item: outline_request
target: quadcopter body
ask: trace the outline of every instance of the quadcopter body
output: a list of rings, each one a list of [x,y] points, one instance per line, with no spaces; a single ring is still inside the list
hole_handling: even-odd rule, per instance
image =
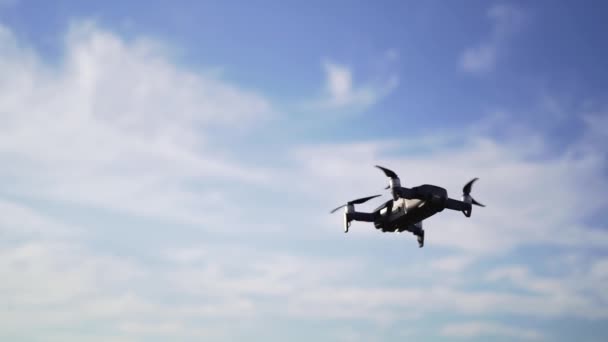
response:
[[[463,194],[461,200],[449,198],[447,190],[438,186],[426,184],[410,188],[402,187],[399,178],[395,172],[380,166],[376,166],[391,180],[386,188],[391,190],[392,198],[370,213],[355,211],[354,205],[363,203],[380,195],[371,196],[351,201],[331,211],[332,213],[343,207],[345,208],[344,217],[344,231],[348,232],[352,221],[372,222],[376,229],[386,232],[395,232],[400,233],[406,231],[410,232],[417,236],[420,248],[424,246],[424,231],[422,221],[446,209],[461,211],[467,217],[471,217],[472,205],[484,206],[471,197],[470,193],[473,184],[478,178],[469,181],[463,188]]]

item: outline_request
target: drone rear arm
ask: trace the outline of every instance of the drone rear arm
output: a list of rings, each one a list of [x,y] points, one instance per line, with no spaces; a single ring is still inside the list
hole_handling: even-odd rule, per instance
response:
[[[461,211],[471,207],[471,205],[462,201],[456,200],[451,198],[447,198],[446,201],[445,207],[449,209]]]
[[[461,211],[466,217],[471,217],[471,209],[473,209],[473,206],[469,203],[457,200],[450,198],[448,198],[445,203],[445,207],[449,209]]]
[[[467,217],[470,216],[472,205],[469,203],[449,198],[446,199],[445,207],[448,209],[456,210],[458,211],[462,211]]]

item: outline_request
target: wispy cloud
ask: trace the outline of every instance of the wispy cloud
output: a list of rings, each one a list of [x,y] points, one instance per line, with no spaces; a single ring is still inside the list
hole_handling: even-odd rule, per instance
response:
[[[459,255],[460,256],[454,256],[441,258],[434,261],[431,264],[432,267],[440,271],[455,272],[460,272],[464,269],[471,263],[475,260],[472,257]]]
[[[71,239],[81,236],[83,232],[79,228],[48,217],[31,208],[13,201],[7,200],[0,197],[0,217],[2,217],[2,225],[0,225],[0,232],[5,235],[14,238],[26,239],[31,238],[52,238]]]
[[[491,7],[486,14],[492,24],[492,29],[489,37],[484,41],[473,47],[468,48],[460,55],[459,64],[462,69],[468,72],[479,73],[493,70],[506,40],[522,26],[523,19],[524,15],[523,11],[511,5],[502,4]]]
[[[544,340],[544,335],[536,330],[520,328],[498,323],[478,321],[473,322],[450,324],[441,329],[442,334],[450,337],[463,338],[485,337],[496,336],[502,336],[512,338],[527,340]]]
[[[496,335],[522,339],[539,339],[543,332],[477,319],[496,314],[520,317],[608,319],[606,284],[608,265],[604,257],[582,264],[575,257],[561,276],[549,276],[521,264],[492,265],[488,271],[478,269],[478,261],[492,261],[527,246],[560,247],[571,253],[591,254],[608,246],[608,235],[587,220],[606,206],[605,155],[606,122],[602,112],[585,116],[583,137],[550,157],[543,135],[533,130],[517,135],[501,120],[499,129],[510,132],[505,139],[492,136],[493,122],[447,136],[422,137],[411,140],[377,140],[285,146],[274,156],[284,167],[270,170],[241,162],[219,152],[212,135],[252,128],[275,115],[274,106],[265,96],[212,76],[194,72],[172,61],[166,47],[150,39],[128,40],[87,22],[73,26],[66,38],[64,58],[57,66],[44,63],[42,57],[5,29],[0,32],[0,183],[0,231],[3,237],[0,252],[0,297],[5,304],[0,311],[8,335],[29,331],[30,336],[47,340],[83,340],[82,331],[97,333],[99,340],[130,341],[152,338],[234,340],[279,318],[289,322],[334,322],[327,339],[364,340],[381,339],[382,331],[393,323],[417,321],[438,313],[471,321],[447,324],[437,333],[465,337]],[[355,197],[382,192],[387,180],[373,165],[386,165],[399,173],[405,186],[429,183],[445,186],[453,197],[459,197],[462,185],[476,175],[481,178],[472,193],[488,207],[476,208],[470,220],[456,212],[446,212],[426,222],[427,246],[420,251],[413,236],[381,234],[368,225],[357,223],[349,235],[341,233],[341,217],[327,215],[329,209]],[[326,60],[326,108],[364,107],[376,103],[392,90],[390,77],[377,83],[359,82],[354,68]],[[123,216],[87,214],[82,207],[120,211]],[[71,219],[62,221],[54,206],[40,210],[43,203],[60,204]],[[276,228],[272,234],[263,234],[257,222]],[[342,328],[363,320],[366,330]],[[539,264],[559,257],[553,255],[534,259]],[[175,222],[203,222],[187,229]],[[379,203],[373,202],[359,207],[366,211]],[[276,206],[267,203],[269,198],[279,198]],[[573,202],[589,204],[572,209]],[[248,196],[247,186],[258,187]],[[194,235],[195,228],[209,234]],[[217,231],[232,233],[228,239]],[[307,333],[300,325],[293,331]]]
[[[318,109],[331,110],[337,109],[358,110],[363,110],[373,105],[387,96],[399,85],[399,78],[396,73],[385,75],[374,75],[370,77],[370,81],[361,80],[351,66],[339,63],[329,59],[324,59],[321,64],[325,76],[324,93],[321,99],[313,101],[310,106]],[[398,54],[397,50],[391,49],[386,52],[386,55],[382,59],[383,64],[389,64],[395,62],[398,58]]]
[[[219,192],[207,191],[205,195],[191,191],[191,183],[203,186],[213,178],[253,184],[267,181],[265,172],[253,166],[241,165],[213,149],[212,134],[218,127],[230,127],[232,132],[255,125],[274,115],[272,106],[264,97],[214,78],[191,72],[170,62],[168,48],[148,38],[129,42],[88,22],[81,22],[72,26],[65,39],[65,58],[59,66],[45,64],[34,50],[24,47],[7,28],[0,28],[0,110],[2,122],[0,129],[0,160],[4,166],[0,174],[5,179],[11,179],[5,190],[30,196],[77,203],[133,213],[189,221],[198,221],[203,217],[200,213],[201,205],[222,202]]]
[[[539,136],[515,136],[505,141],[498,141],[483,135],[469,135],[466,131],[462,136],[459,144],[432,154],[402,156],[386,149],[386,141],[371,142],[364,144],[308,147],[293,154],[301,162],[300,171],[309,173],[300,178],[312,177],[306,184],[316,183],[321,188],[333,188],[333,196],[325,198],[325,206],[332,207],[330,201],[337,203],[347,200],[346,196],[364,196],[385,184],[383,176],[370,166],[377,164],[385,165],[399,172],[407,186],[429,183],[445,186],[452,197],[459,198],[462,185],[474,177],[481,177],[474,190],[474,197],[488,206],[474,211],[472,219],[455,219],[456,212],[448,212],[433,219],[433,226],[440,227],[440,233],[434,234],[432,229],[428,231],[428,241],[446,247],[454,247],[476,253],[497,253],[506,252],[518,247],[540,243],[568,246],[607,246],[608,236],[604,231],[583,226],[584,218],[598,212],[607,203],[603,193],[608,186],[601,173],[605,163],[601,150],[590,150],[576,155],[570,152],[577,149],[583,140],[576,143],[557,157],[549,159],[536,159],[548,148]],[[575,202],[590,204],[573,212],[568,202],[556,203],[545,199],[550,198],[568,198]],[[594,185],[581,187],[580,181],[584,179]],[[353,184],[357,184],[360,194],[353,193]]]

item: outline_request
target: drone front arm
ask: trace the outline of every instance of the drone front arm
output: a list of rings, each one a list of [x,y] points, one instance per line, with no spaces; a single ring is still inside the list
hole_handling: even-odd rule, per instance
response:
[[[353,221],[374,222],[376,216],[372,213],[358,212],[353,211],[351,212],[345,212],[344,215],[344,233],[348,233],[349,228],[352,220]]]
[[[368,222],[374,222],[376,216],[372,213],[357,212],[353,212],[348,214],[350,220]]]
[[[406,199],[415,199],[417,198],[417,194],[415,190],[399,186],[392,189],[398,196],[398,197]]]

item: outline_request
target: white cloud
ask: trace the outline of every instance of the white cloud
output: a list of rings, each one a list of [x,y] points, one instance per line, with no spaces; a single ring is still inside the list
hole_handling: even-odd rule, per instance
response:
[[[203,255],[179,261],[168,274],[176,291],[199,298],[206,296],[222,299],[230,312],[220,311],[215,314],[249,316],[260,312],[273,313],[292,318],[344,320],[365,319],[381,326],[405,319],[418,319],[437,312],[450,313],[461,316],[499,314],[510,314],[525,317],[554,318],[561,317],[577,317],[591,319],[608,319],[608,312],[602,303],[594,299],[607,293],[598,286],[592,288],[574,285],[576,281],[587,285],[600,284],[605,272],[602,261],[589,266],[584,276],[571,274],[566,277],[551,279],[532,274],[529,270],[518,267],[508,267],[498,268],[481,277],[473,273],[467,273],[465,281],[454,284],[440,272],[429,271],[434,282],[440,276],[442,283],[428,286],[417,286],[420,276],[412,267],[408,267],[407,273],[401,268],[402,277],[397,281],[383,281],[380,285],[358,284],[356,274],[363,274],[367,277],[388,279],[386,273],[393,269],[386,262],[381,269],[369,261],[352,259],[330,262],[326,260],[308,257],[298,257],[273,253],[261,253],[235,246],[216,246],[218,250],[201,247],[204,251]],[[480,284],[496,282],[513,284],[528,293],[491,290],[465,290],[466,286],[471,283]],[[421,261],[421,269],[434,267],[435,261]],[[403,315],[404,309],[413,307],[418,309],[411,315]],[[185,255],[177,249],[168,255]],[[243,266],[241,260],[247,260],[247,267]],[[186,249],[187,256],[195,249]],[[241,302],[240,307],[229,304]],[[253,298],[264,298],[263,302]]]
[[[493,269],[484,276],[485,280],[492,283],[512,286],[518,290],[523,291],[538,298],[543,298],[546,306],[556,309],[560,307],[567,308],[575,315],[595,319],[604,319],[608,316],[608,312],[603,304],[608,303],[608,291],[603,285],[608,278],[608,263],[605,257],[593,257],[591,262],[585,262],[581,259],[581,255],[558,255],[556,260],[560,261],[559,275],[537,275],[526,266],[520,265],[507,265]],[[556,259],[554,255],[548,262],[552,262]]]
[[[545,279],[533,276],[526,267],[520,266],[513,266],[511,267],[507,267],[495,269],[487,274],[486,278],[491,281],[497,281],[503,283],[507,281],[511,282],[516,285],[539,294],[548,295],[559,295],[567,292],[563,285],[559,279]]]
[[[453,272],[460,272],[466,268],[473,260],[473,258],[466,256],[450,256],[452,257],[447,257],[435,260],[431,264],[432,267],[440,271]]]
[[[540,340],[544,339],[544,335],[536,330],[520,328],[497,323],[474,321],[476,322],[459,323],[449,324],[442,328],[441,333],[446,336],[458,338],[469,338],[489,336],[502,336],[519,339],[528,340]]]
[[[386,96],[387,96],[399,85],[399,78],[394,74],[382,79],[364,84],[357,82],[351,67],[328,60],[323,60],[322,65],[325,75],[325,89],[326,95],[324,99],[312,106],[327,109],[364,109],[376,103]],[[396,56],[394,51],[388,53],[387,58],[390,60],[394,60]]]
[[[569,150],[553,158],[538,159],[548,148],[538,136],[515,136],[503,143],[479,134],[468,137],[468,132],[463,132],[460,144],[454,144],[451,148],[426,154],[403,157],[386,148],[392,144],[385,141],[351,144],[309,146],[293,152],[302,173],[297,176],[309,189],[333,189],[319,203],[330,208],[351,199],[378,193],[386,183],[386,178],[372,166],[378,164],[391,168],[400,175],[405,186],[436,184],[445,187],[452,198],[460,198],[462,186],[473,177],[480,177],[473,190],[473,196],[488,207],[482,208],[474,207],[472,218],[466,218],[460,213],[453,211],[442,212],[424,223],[427,228],[427,245],[455,248],[472,253],[484,253],[495,254],[506,253],[518,247],[537,244],[549,244],[565,246],[608,246],[608,234],[604,231],[583,226],[585,219],[608,204],[604,194],[608,185],[601,172],[606,163],[599,151],[592,149],[574,156]],[[327,217],[327,223],[331,222],[340,227],[341,217]],[[571,203],[589,203],[573,211]],[[568,201],[547,201],[550,199],[568,199]],[[379,205],[382,200],[377,200],[369,206]],[[313,188],[309,184],[319,184]]]
[[[486,280],[502,282],[506,279],[522,286],[530,286],[537,293],[523,294],[488,290],[484,291],[465,290],[446,281],[430,286],[416,286],[417,275],[410,268],[400,273],[407,278],[394,282],[383,282],[374,286],[358,283],[358,277],[382,279],[392,267],[385,263],[382,268],[363,258],[331,259],[260,250],[240,244],[202,243],[188,247],[176,247],[157,253],[168,262],[148,264],[126,258],[99,254],[77,244],[41,240],[3,249],[0,255],[0,268],[4,281],[0,287],[0,297],[5,299],[9,311],[0,311],[0,316],[17,330],[35,324],[39,327],[68,328],[91,322],[107,322],[103,331],[121,338],[142,338],[151,334],[192,338],[205,336],[229,341],[239,328],[215,327],[210,321],[217,319],[229,319],[233,322],[246,322],[256,318],[277,316],[299,320],[366,320],[380,327],[403,319],[414,320],[438,312],[466,315],[511,314],[527,317],[583,317],[606,319],[608,313],[602,303],[593,300],[601,285],[587,296],[585,287],[566,287],[557,291],[545,280],[515,266],[491,271]],[[594,278],[583,277],[575,279],[585,284],[601,284],[606,274],[603,260],[589,266],[588,274]],[[468,282],[480,283],[484,280],[473,275]],[[412,307],[418,308],[410,316],[402,313]],[[62,309],[46,310],[45,303]],[[434,264],[431,258],[427,266]]]
[[[334,337],[336,341],[352,342],[359,341],[366,341],[366,340],[362,333],[351,328],[347,328],[349,329],[343,329],[338,331],[334,333]]]
[[[463,69],[467,71],[475,72],[486,71],[493,69],[496,61],[497,49],[497,45],[494,43],[485,43],[476,47],[466,49],[463,53],[461,57],[460,64]]]
[[[53,238],[60,238],[64,239],[73,238],[82,234],[82,231],[76,227],[68,225],[40,214],[36,210],[12,201],[5,200],[0,197],[0,215],[2,224],[0,224],[0,232],[7,236],[25,238],[38,238],[42,237]]]
[[[506,291],[472,291],[461,288],[470,283],[483,283],[484,279],[473,274],[467,275],[468,281],[455,285],[444,279],[443,283],[424,287],[414,285],[420,277],[408,267],[407,277],[395,282],[388,281],[376,286],[358,284],[355,275],[360,274],[375,278],[383,278],[387,275],[375,265],[365,261],[351,259],[335,262],[309,257],[297,257],[272,253],[261,253],[235,246],[222,246],[213,251],[206,248],[206,256],[192,259],[184,264],[182,260],[166,273],[171,282],[169,288],[180,293],[200,299],[210,296],[219,301],[217,311],[210,311],[217,315],[232,317],[252,317],[261,312],[299,319],[320,319],[343,320],[363,319],[374,322],[380,326],[404,319],[417,319],[436,312],[452,313],[458,315],[512,314],[527,317],[581,317],[604,320],[608,314],[601,304],[593,301],[594,294],[587,294],[574,288],[558,293],[544,286],[542,281],[531,280],[537,290],[546,292],[526,294],[517,294]],[[404,309],[413,307],[418,309],[410,315],[403,315]],[[432,279],[440,278],[440,273],[432,272]],[[201,309],[197,313],[206,315],[211,312]],[[390,266],[385,264],[383,269],[391,270]],[[247,260],[247,266],[243,265],[241,260]],[[423,261],[422,268],[429,267]],[[405,281],[412,286],[403,286]]]
[[[264,171],[255,167],[242,165],[223,156],[213,144],[212,133],[219,127],[229,128],[234,133],[272,117],[274,110],[265,98],[253,92],[236,87],[218,79],[194,73],[171,62],[169,50],[158,42],[148,39],[125,40],[88,22],[72,25],[66,37],[64,56],[60,63],[49,65],[34,51],[15,39],[10,30],[0,27],[0,159],[4,166],[0,172],[5,190],[27,196],[71,202],[143,215],[198,222],[212,218],[201,214],[202,207],[212,208],[223,201],[222,195],[211,187],[204,195],[190,190],[192,184],[209,185],[213,179],[255,184],[268,181]]]
[[[560,246],[576,250],[594,248],[605,249],[608,245],[608,233],[596,227],[584,225],[585,220],[608,204],[604,195],[608,187],[603,172],[606,160],[599,144],[590,142],[589,136],[601,136],[601,128],[588,126],[582,139],[573,143],[565,150],[547,159],[547,146],[536,132],[516,130],[503,142],[489,137],[494,125],[499,125],[503,131],[512,131],[501,120],[484,128],[477,125],[451,142],[449,148],[424,148],[429,153],[396,154],[409,149],[408,142],[376,141],[306,146],[295,150],[293,154],[299,172],[293,175],[305,186],[291,188],[314,195],[316,189],[332,189],[319,197],[313,210],[305,214],[311,216],[351,199],[382,192],[386,178],[372,166],[378,163],[397,171],[406,187],[427,183],[445,186],[452,197],[459,198],[462,185],[473,177],[481,177],[472,194],[488,207],[475,209],[469,220],[460,213],[446,211],[426,221],[427,249],[447,249],[456,253],[444,258],[430,258],[419,265],[435,278],[441,277],[442,285],[424,289],[420,287],[376,288],[328,288],[299,293],[293,315],[318,315],[344,319],[364,317],[366,311],[374,311],[373,320],[390,322],[393,308],[418,307],[417,314],[424,316],[432,312],[447,312],[463,315],[512,314],[520,316],[552,318],[569,316],[590,319],[607,319],[608,311],[594,298],[608,298],[605,291],[592,285],[604,283],[599,279],[588,276],[572,275],[550,278],[535,275],[526,269],[514,268],[496,269],[485,278],[478,278],[474,265],[477,260],[490,260],[497,256],[506,256],[518,248],[529,246],[541,247]],[[378,243],[389,249],[393,240],[415,239],[409,235],[387,237],[377,231],[369,224],[357,222],[345,240],[362,238],[371,244]],[[485,281],[505,285],[505,280],[527,294],[518,294],[508,291],[466,291],[466,285]],[[410,266],[406,275],[397,277],[399,283],[425,280],[425,274]],[[342,217],[327,215],[319,224],[329,231],[339,231]],[[357,207],[363,211],[371,210],[383,201],[379,199]],[[572,210],[571,203],[584,203],[589,205]],[[561,286],[565,278],[572,279],[572,286]],[[442,141],[430,139],[428,144],[435,146]],[[414,153],[425,147],[417,144]],[[462,275],[453,280],[453,273]],[[601,120],[589,120],[597,125]],[[584,285],[574,286],[575,280]]]
[[[229,335],[215,327],[205,328],[197,328],[186,325],[180,322],[153,322],[155,323],[145,322],[130,321],[119,324],[119,329],[128,335],[145,337],[147,338],[163,336],[165,338],[171,338],[179,335],[181,338],[205,340],[213,339],[214,340],[220,339],[224,340],[228,338]]]
[[[519,9],[509,5],[499,4],[492,7],[488,10],[487,15],[492,23],[492,31],[490,37],[485,41],[476,46],[465,49],[460,57],[459,64],[464,71],[477,73],[490,71],[494,69],[498,56],[503,48],[505,40],[522,26],[523,18],[523,12]]]
[[[150,227],[120,222],[122,231],[114,225],[120,217],[82,211],[90,207],[120,211],[131,217],[140,216],[190,222],[203,222],[241,227],[228,220],[219,210],[230,210],[225,190],[214,184],[224,182],[233,186],[266,184],[268,180],[265,170],[229,160],[214,144],[213,133],[219,130],[236,134],[272,118],[276,111],[264,97],[211,76],[193,72],[173,62],[170,49],[156,41],[143,38],[128,41],[89,22],[81,22],[72,26],[66,36],[62,57],[56,64],[48,64],[35,50],[16,38],[8,28],[0,27],[0,162],[3,166],[0,172],[0,231],[2,238],[0,253],[0,299],[5,304],[0,312],[4,328],[2,336],[22,335],[32,326],[39,328],[27,336],[47,340],[82,340],[82,325],[88,325],[107,340],[136,340],[156,327],[170,335],[172,326],[188,326],[188,331],[180,331],[181,337],[214,336],[202,323],[190,325],[192,318],[239,314],[247,309],[248,301],[229,297],[225,301],[187,306],[164,302],[147,291],[173,296],[171,290],[154,284],[170,284],[161,270],[143,262],[133,255],[116,255],[112,248],[139,233],[138,243],[145,240]],[[50,217],[26,203],[31,202],[51,213],[57,208],[64,214]],[[154,223],[175,233],[176,228],[163,219]],[[70,225],[54,217],[70,216]],[[100,234],[104,241],[90,241]],[[234,220],[240,220],[238,213],[229,215]]]
[[[347,102],[352,91],[352,79],[351,70],[344,66],[335,64],[326,61],[323,65],[326,73],[327,81],[327,89],[332,97],[336,102],[338,104],[343,104]]]
[[[137,280],[143,275],[141,270],[130,262],[113,257],[94,255],[78,244],[39,240],[16,245],[12,247],[4,247],[0,253],[0,271],[3,281],[0,287],[0,296],[5,304],[0,312],[4,325],[22,333],[25,328],[35,325],[42,331],[51,327],[66,329],[88,320],[102,320],[119,315],[137,314],[150,310],[138,298],[130,294],[124,285]]]
[[[605,288],[606,264],[602,259],[590,264],[576,283],[558,284],[560,279],[544,277],[518,265],[495,269],[485,277],[472,267],[479,257],[491,258],[529,244],[606,248],[608,235],[584,225],[585,218],[606,205],[603,150],[593,146],[604,130],[595,131],[599,118],[590,117],[583,149],[570,150],[551,159],[536,159],[547,150],[540,137],[513,136],[511,140],[499,141],[481,133],[422,139],[412,143],[395,140],[306,146],[287,150],[294,167],[269,171],[238,163],[214,151],[212,132],[240,125],[244,129],[274,113],[265,97],[175,65],[163,47],[150,40],[128,41],[90,25],[74,26],[66,41],[65,59],[57,67],[46,64],[5,29],[0,46],[0,155],[3,194],[0,200],[0,230],[4,239],[0,253],[0,298],[4,305],[0,317],[15,334],[35,325],[42,339],[82,340],[77,331],[96,329],[108,340],[139,340],[158,334],[175,339],[235,339],[244,323],[278,317],[295,320],[364,320],[382,327],[397,320],[414,320],[436,313],[463,315],[513,314],[524,317],[574,317],[607,319],[605,304],[593,298],[608,299]],[[380,192],[388,181],[372,164],[382,164],[398,172],[406,186],[428,183],[444,184],[455,198],[464,183],[474,176],[481,177],[472,194],[489,207],[476,209],[469,220],[459,213],[443,213],[427,222],[427,249],[418,250],[413,243],[404,248],[404,236],[378,234],[366,225],[343,240],[330,241],[329,229],[340,235],[341,218],[328,215],[326,211],[348,199]],[[240,233],[239,239],[221,244],[207,236],[186,246],[189,235],[167,242],[150,254],[136,257],[135,247],[149,242],[145,234],[138,235],[135,242],[124,241],[127,256],[112,249],[128,232],[115,236],[109,231],[102,241],[90,241],[97,216],[76,227],[47,216],[24,203],[31,197],[67,201],[81,205],[123,210],[132,215],[198,221],[212,219],[217,228]],[[279,227],[264,246],[253,218],[223,209],[256,210],[257,201],[230,202],[227,194],[233,187],[212,186],[222,180],[235,185],[261,184],[290,190],[286,200],[298,205],[274,208],[269,222]],[[361,89],[348,68],[336,65],[327,93],[348,105],[375,102],[379,97],[360,102]],[[467,325],[452,325],[446,332],[459,335],[492,333],[524,338],[537,336],[535,332],[476,322]],[[467,284],[506,282],[529,293],[466,289]],[[384,263],[377,263],[351,244],[363,230],[369,249],[382,252]],[[322,243],[339,241],[323,251],[331,255],[306,256],[291,247],[323,249]],[[367,332],[347,331],[338,337],[369,340]],[[177,236],[185,232],[169,224],[159,226]],[[451,249],[450,257],[435,258],[434,250]],[[404,157],[398,150],[428,151]],[[572,204],[584,201],[591,204],[572,211]],[[3,198],[8,193],[19,194],[19,202]],[[205,197],[192,186],[210,187]],[[459,271],[471,276],[454,282]],[[54,330],[56,336],[44,336],[44,329]],[[421,284],[426,278],[433,279],[431,286]],[[296,202],[303,195],[307,202]]]
[[[227,298],[216,303],[204,303],[190,302],[183,304],[164,301],[156,296],[171,296],[173,288],[167,286],[167,273],[161,269],[153,269],[146,265],[124,258],[98,255],[82,245],[39,241],[2,249],[0,256],[0,271],[3,281],[0,285],[0,296],[4,304],[0,312],[4,328],[2,334],[17,334],[25,336],[60,340],[64,333],[70,333],[70,339],[85,336],[92,330],[98,336],[111,335],[108,340],[140,340],[151,335],[158,335],[186,338],[220,338],[230,340],[225,335],[229,331],[225,326],[208,324],[199,320],[203,318],[214,319],[227,316],[246,315],[247,307],[240,304],[238,299]],[[27,329],[32,326],[38,327],[34,332]],[[81,329],[87,325],[86,331]]]
[[[215,254],[202,246],[168,253],[170,258],[180,264],[171,277],[181,292],[197,296],[206,293],[235,296],[243,301],[243,312],[277,312],[296,319],[371,320],[381,326],[397,319],[416,319],[437,312],[468,316],[498,314],[545,318],[572,317],[606,320],[608,311],[593,297],[604,293],[594,287],[556,287],[557,279],[545,278],[517,268],[496,269],[486,277],[480,276],[471,265],[482,258],[489,260],[525,246],[564,246],[570,248],[607,247],[608,235],[604,232],[582,224],[585,218],[605,206],[604,195],[607,185],[601,174],[604,162],[596,148],[574,156],[570,151],[583,142],[575,142],[571,148],[551,158],[545,158],[547,147],[540,136],[514,135],[505,141],[493,139],[478,126],[462,133],[448,149],[430,148],[428,154],[414,154],[404,157],[396,152],[408,148],[409,144],[396,141],[382,141],[304,146],[293,151],[294,168],[274,179],[281,184],[288,184],[293,197],[303,193],[313,199],[314,205],[304,204],[284,214],[308,218],[305,223],[289,222],[289,234],[305,234],[318,236],[320,227],[339,232],[341,218],[328,215],[326,210],[349,199],[375,193],[386,185],[386,178],[372,166],[376,164],[388,166],[400,174],[406,186],[428,183],[445,185],[452,196],[458,198],[463,184],[474,176],[481,177],[472,194],[489,207],[476,209],[470,220],[455,212],[445,212],[427,222],[427,249],[448,249],[455,253],[449,257],[437,259],[430,256],[419,265],[435,278],[442,277],[442,283],[432,286],[419,286],[422,277],[412,265],[396,282],[383,281],[377,286],[359,285],[350,278],[357,273],[377,279],[387,279],[398,271],[389,264],[377,269],[370,263],[349,260],[342,265],[328,266],[325,261],[276,255],[267,258],[251,252],[228,258],[227,264],[206,264]],[[363,236],[369,244],[381,243],[387,255],[392,251],[386,236],[363,224],[360,230],[353,229],[347,240]],[[466,290],[468,283],[507,281],[527,293],[491,290]],[[592,205],[573,211],[569,202],[547,201],[547,198],[567,198],[571,201],[589,201]],[[329,283],[317,273],[329,275],[348,264],[360,266],[351,272],[340,273]],[[235,268],[238,259],[248,260],[248,268],[254,273],[244,276]],[[418,308],[413,317],[394,314],[410,307]],[[453,281],[453,273],[467,272],[467,280]],[[234,250],[223,248],[217,255],[234,255]],[[258,296],[269,298],[263,304],[250,299]],[[432,147],[443,140],[430,139],[427,143]],[[407,236],[392,236],[401,243]],[[593,185],[580,186],[581,178]],[[585,284],[594,283],[590,278],[582,278]],[[271,298],[283,304],[275,307]],[[322,268],[304,265],[326,265]],[[373,208],[380,200],[367,206]]]

